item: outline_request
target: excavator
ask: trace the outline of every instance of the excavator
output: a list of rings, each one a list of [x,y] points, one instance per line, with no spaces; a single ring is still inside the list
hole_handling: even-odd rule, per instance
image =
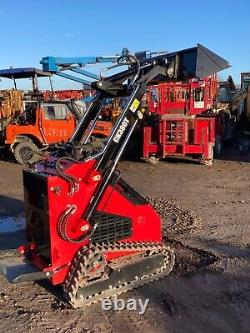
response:
[[[85,306],[167,276],[173,270],[175,259],[174,251],[163,240],[161,218],[147,201],[123,180],[118,169],[118,163],[137,124],[143,120],[144,116],[141,102],[148,84],[176,80],[187,80],[192,77],[201,78],[228,67],[228,62],[201,45],[172,53],[163,53],[151,56],[144,52],[135,55],[124,49],[114,65],[108,67],[106,73],[111,73],[92,83],[92,87],[97,93],[69,141],[58,147],[32,169],[23,170],[23,176],[26,222],[27,244],[18,246],[19,254],[0,258],[0,269],[10,281],[15,283],[25,281],[49,279],[52,285],[62,285],[65,297],[74,308]],[[106,98],[125,97],[126,102],[107,140],[97,145],[91,139],[91,132],[94,128]]]

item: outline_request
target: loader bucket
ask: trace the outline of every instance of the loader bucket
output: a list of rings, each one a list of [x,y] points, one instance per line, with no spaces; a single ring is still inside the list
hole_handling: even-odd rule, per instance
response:
[[[169,79],[184,80],[195,78],[202,79],[207,76],[218,72],[229,67],[228,61],[222,58],[216,54],[200,44],[196,45],[198,46],[179,51],[168,53],[162,56],[158,57],[166,61],[171,64],[174,69],[174,74]]]
[[[229,67],[228,61],[224,59],[205,47],[200,44],[197,44],[197,47],[195,47],[167,54],[166,58],[168,62],[174,61],[175,63],[176,79],[183,80],[195,77],[201,79],[209,75],[214,74]]]
[[[229,67],[230,66],[228,62],[229,61],[227,61],[210,50],[206,48],[200,44],[198,44],[197,47],[197,51],[196,72],[196,77],[200,78],[204,78],[206,76],[216,73]]]

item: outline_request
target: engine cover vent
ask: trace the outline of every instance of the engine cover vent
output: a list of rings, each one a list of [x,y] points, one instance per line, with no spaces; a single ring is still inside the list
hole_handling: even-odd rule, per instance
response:
[[[131,223],[131,219],[127,217],[116,215],[111,214],[97,211],[94,215],[91,221],[93,225],[97,222],[97,227],[93,234],[92,233],[91,239],[93,243],[108,242],[116,241],[130,237],[132,234]]]

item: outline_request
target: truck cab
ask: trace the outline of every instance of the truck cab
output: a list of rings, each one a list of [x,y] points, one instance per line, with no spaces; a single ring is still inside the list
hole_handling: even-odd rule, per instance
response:
[[[22,164],[33,163],[38,160],[42,150],[47,148],[52,144],[68,140],[74,131],[77,121],[81,116],[80,112],[70,102],[58,101],[54,101],[46,102],[29,100],[31,101],[24,101],[24,111],[6,127],[5,140],[5,144],[9,146],[17,161]]]

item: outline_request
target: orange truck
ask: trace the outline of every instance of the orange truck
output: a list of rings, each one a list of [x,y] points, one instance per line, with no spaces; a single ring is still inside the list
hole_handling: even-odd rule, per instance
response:
[[[24,94],[17,90],[11,91],[5,101],[5,102],[13,107],[8,109],[0,104],[0,121],[2,118],[1,139],[2,143],[0,146],[7,148],[14,154],[16,161],[22,164],[32,164],[39,160],[44,151],[48,149],[53,145],[60,142],[69,140],[78,122],[81,118],[85,110],[84,102],[75,100],[76,94],[78,95],[80,91],[62,91],[50,93],[46,92],[42,93],[38,90],[37,81],[38,76],[39,77],[52,75],[35,68],[17,69],[4,70],[0,71],[0,76],[14,79],[14,85],[16,89],[15,79],[28,77],[32,78],[33,88],[32,92]],[[97,124],[94,133],[95,137],[107,137],[111,131],[112,123],[107,121],[100,121]],[[13,97],[20,96],[18,105],[13,102]]]
[[[77,105],[69,101],[56,101],[45,102],[41,101],[25,101],[25,108],[19,117],[18,117],[6,127],[5,140],[5,144],[10,147],[17,161],[22,164],[33,164],[38,160],[43,150],[48,149],[51,145],[59,142],[66,141],[70,138],[76,126],[77,121],[82,117],[82,115]],[[107,122],[99,122],[95,134],[105,135],[105,131],[109,133],[110,129]]]

